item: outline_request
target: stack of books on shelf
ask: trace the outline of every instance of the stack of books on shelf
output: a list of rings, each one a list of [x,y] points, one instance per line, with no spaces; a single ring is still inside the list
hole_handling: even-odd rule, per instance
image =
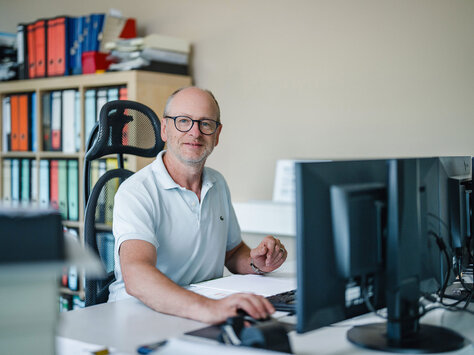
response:
[[[115,71],[137,69],[185,75],[189,75],[189,67],[190,43],[182,39],[156,34],[152,34],[145,37],[137,37],[135,19],[124,17],[112,11],[108,14],[102,13],[95,13],[83,16],[61,16],[44,19],[39,19],[31,23],[21,23],[17,25],[16,44],[17,49],[15,66],[18,70],[17,79],[26,79],[94,73],[108,70]]]
[[[61,151],[65,153],[75,153],[80,150],[81,124],[80,99],[78,89],[65,90],[48,92],[42,95],[43,121],[43,151]],[[36,106],[36,93],[27,93],[7,95],[2,100],[2,121],[3,125],[2,134],[3,152],[10,152],[27,151],[38,152],[38,144],[36,131],[37,127],[36,123],[38,114]]]
[[[2,128],[3,140],[2,138],[3,151],[37,151],[36,128],[35,122],[37,122],[36,93],[30,93],[14,94],[3,97],[2,102]]]
[[[47,159],[39,159],[24,157],[5,157],[2,162],[3,200],[11,205],[37,203],[43,206],[51,205],[59,210],[65,220],[79,221],[79,162],[75,155],[81,150],[81,117],[79,92],[75,89],[68,89],[42,93],[41,149],[38,148],[37,133],[38,128],[35,93],[14,94],[3,97],[2,108],[2,152],[54,152],[71,153],[66,159],[55,158]],[[102,106],[109,101],[127,98],[127,89],[123,86],[112,86],[95,89],[87,89],[85,95],[85,128],[87,137],[96,123]],[[99,169],[99,162],[94,163],[93,172],[97,180],[103,172],[113,166],[113,159],[102,162],[104,169]],[[111,221],[111,214],[104,205],[102,223]],[[107,206],[111,210],[113,206]]]
[[[89,73],[93,73],[100,70],[105,71],[107,63],[102,60],[106,56],[105,52],[100,55],[101,43],[103,38],[114,40],[120,37],[125,38],[136,37],[135,20],[125,18],[115,15],[107,15],[103,13],[95,13],[77,17],[69,16],[62,16],[45,19],[39,19],[31,23],[21,23],[17,25],[17,43],[18,49],[17,58],[19,79],[28,79]]]
[[[65,153],[74,153],[80,151],[81,120],[80,97],[77,89],[64,90],[48,92],[42,95],[43,139],[43,151],[61,151]],[[27,93],[7,95],[2,100],[2,121],[3,125],[2,134],[3,151],[30,151],[34,152],[38,151],[38,144],[36,131],[37,127],[36,123],[38,114],[36,106],[36,93]]]
[[[78,159],[39,159],[39,169],[37,168],[37,160],[26,158],[4,158],[2,164],[3,198],[3,202],[8,205],[23,205],[38,204],[42,207],[51,206],[60,211],[64,220],[73,221],[79,221],[79,198]],[[91,168],[91,181],[93,185],[108,170],[114,169],[118,166],[116,158],[109,158],[93,161]],[[103,195],[99,201],[96,221],[111,226],[113,210],[113,198]],[[119,185],[108,185],[107,194],[113,197]]]
[[[75,159],[43,159],[39,160],[39,170],[37,167],[37,160],[25,158],[5,158],[2,163],[3,181],[3,200],[6,204],[27,206],[31,204],[38,204],[42,207],[52,206],[60,211],[64,220],[75,221],[79,220],[78,161]]]
[[[123,86],[109,86],[107,87],[103,87],[92,89],[87,89],[85,92],[85,105],[84,103],[85,111],[84,119],[85,121],[85,142],[89,139],[90,134],[96,123],[99,119],[101,109],[104,104],[111,101],[118,100],[126,100],[128,94],[127,87]]]
[[[80,95],[78,89],[68,89],[46,92],[41,96],[42,104],[42,151],[47,151],[69,153],[76,153],[80,151],[81,145],[81,114]],[[37,123],[36,92],[7,95],[2,98],[2,152],[24,152],[29,151],[38,152],[37,132]],[[99,118],[100,111],[103,105],[110,101],[127,99],[127,88],[123,86],[112,86],[86,90],[85,97],[85,138],[87,139]]]
[[[80,95],[78,90],[74,89],[67,89],[47,92],[42,95],[42,113],[43,151],[60,151],[66,153],[74,153],[79,152],[81,141],[81,114]]]
[[[144,37],[140,37],[128,39],[121,39],[111,42],[105,43],[105,48],[111,51],[109,57],[112,60],[118,62],[110,65],[109,70],[114,71],[137,69],[185,75],[189,74],[190,51],[191,47],[190,42],[183,39],[156,34],[151,34]]]
[[[82,74],[82,53],[92,51],[98,51],[105,15],[100,13],[76,17],[64,16],[45,19],[39,19],[31,23],[21,23],[17,25],[18,58],[19,70],[19,79],[28,79],[55,76],[61,76],[75,74]]]

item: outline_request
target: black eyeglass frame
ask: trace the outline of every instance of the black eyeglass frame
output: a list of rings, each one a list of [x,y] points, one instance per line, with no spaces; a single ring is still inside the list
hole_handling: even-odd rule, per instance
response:
[[[193,128],[195,121],[198,125],[199,131],[204,135],[213,135],[221,124],[220,122],[215,120],[209,119],[195,120],[187,116],[181,115],[177,115],[179,116],[165,116],[163,117],[167,119],[171,119],[174,121],[174,125],[177,130],[184,133],[189,131]],[[176,119],[180,117],[182,117],[190,120],[192,123],[189,129],[187,130],[182,130],[177,127],[176,120]],[[211,133],[206,133],[202,131],[201,124],[205,121],[211,121],[215,123],[216,123],[216,127],[214,131]]]

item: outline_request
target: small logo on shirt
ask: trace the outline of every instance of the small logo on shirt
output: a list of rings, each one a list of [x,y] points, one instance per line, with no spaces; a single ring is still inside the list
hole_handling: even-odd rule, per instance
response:
[[[220,216],[220,220],[223,221],[224,219],[224,217],[222,216]]]

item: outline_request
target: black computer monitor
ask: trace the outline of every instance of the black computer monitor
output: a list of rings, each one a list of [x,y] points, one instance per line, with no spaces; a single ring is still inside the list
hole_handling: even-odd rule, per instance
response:
[[[333,214],[337,213],[335,206],[331,209],[331,187],[341,187],[340,195],[355,193],[356,189],[362,190],[365,185],[375,192],[365,198],[377,200],[377,187],[382,186],[385,190],[387,178],[387,161],[379,160],[361,161],[295,163],[296,179],[297,253],[297,331],[301,333],[328,325],[338,321],[368,312],[363,300],[360,285],[360,279],[354,280],[339,272],[339,267],[347,271],[346,263],[350,263],[351,259],[360,260],[367,254],[372,254],[370,259],[374,259],[374,249],[384,249],[383,240],[377,240],[374,235],[360,235],[360,239],[367,237],[370,241],[357,240],[341,242],[341,248],[337,248],[333,230]],[[371,269],[378,277],[380,273],[378,269],[382,269],[380,252],[380,260],[373,260],[372,265],[363,265],[367,269]],[[384,295],[377,295],[372,303],[379,307],[384,306]],[[352,253],[346,258],[337,258],[337,253]],[[374,220],[363,225],[375,226],[377,221]],[[365,247],[369,242],[372,246],[371,250],[366,252]],[[366,213],[366,219],[373,218],[373,213]],[[350,211],[344,211],[339,213],[354,216]],[[376,278],[372,281],[384,284],[383,280]],[[376,287],[377,290],[385,291],[383,287]],[[382,203],[387,198],[381,197]],[[360,219],[355,218],[354,224]]]
[[[422,292],[435,292],[443,282],[443,253],[438,245],[446,238],[446,223],[439,214],[449,207],[442,205],[442,183],[440,179],[441,161],[437,158],[417,159],[346,161],[323,163],[296,163],[297,257],[297,314],[298,318],[297,331],[304,332],[386,306],[388,321],[372,325],[355,327],[348,332],[348,339],[358,345],[385,350],[438,351],[442,349],[454,350],[464,346],[464,338],[447,329],[419,324],[419,299]],[[449,260],[444,259],[444,266]]]

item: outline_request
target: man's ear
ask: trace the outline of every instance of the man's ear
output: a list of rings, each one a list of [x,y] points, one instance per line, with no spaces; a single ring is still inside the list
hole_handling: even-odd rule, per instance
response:
[[[224,125],[220,124],[215,134],[216,135],[215,142],[214,146],[217,146],[219,141],[219,137],[223,126]]]
[[[162,141],[165,142],[167,141],[166,128],[167,121],[164,117],[161,121],[161,126],[160,133]]]

